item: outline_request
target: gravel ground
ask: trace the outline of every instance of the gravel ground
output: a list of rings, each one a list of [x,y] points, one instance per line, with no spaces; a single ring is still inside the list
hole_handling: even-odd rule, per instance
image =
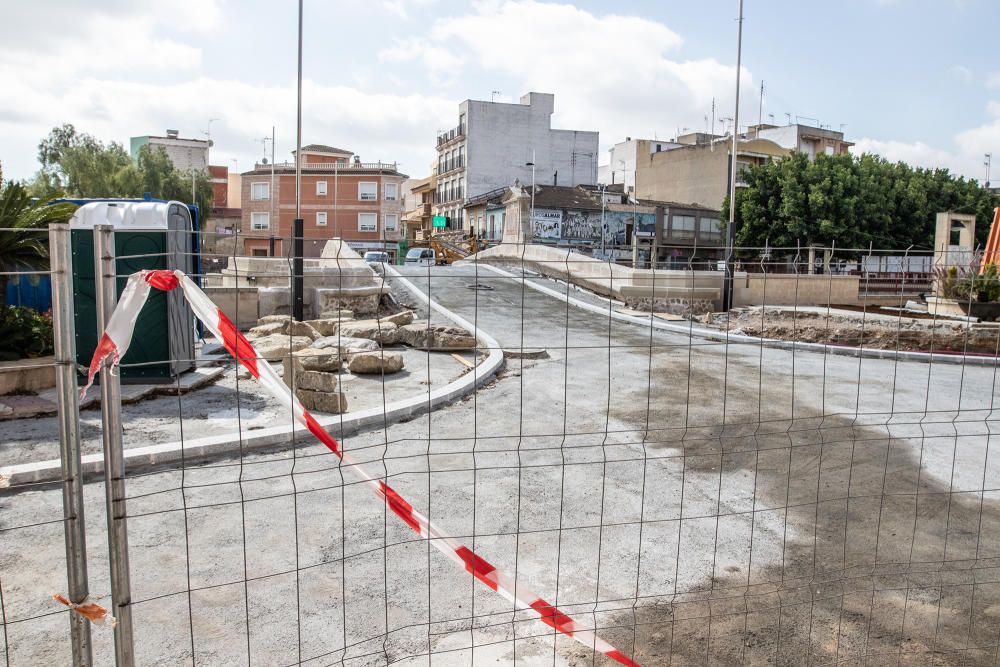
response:
[[[901,316],[891,317],[839,310],[829,312],[816,308],[800,310],[769,307],[765,308],[749,308],[731,311],[727,321],[716,325],[733,332],[768,338],[890,350],[989,354],[996,355],[1000,349],[1000,327],[994,324],[975,324],[948,319],[918,319]]]
[[[996,391],[994,369],[852,358],[712,342],[620,323],[573,308],[494,274],[477,276],[471,266],[409,272],[417,285],[509,347],[546,348],[549,359],[511,359],[500,377],[467,399],[403,423],[349,437],[343,443],[372,473],[385,473],[401,495],[498,567],[507,569],[579,621],[599,624],[602,636],[644,664],[993,664],[1000,627],[1000,510],[992,407]],[[129,477],[129,528],[138,664],[469,664],[504,663],[590,665],[608,662],[510,606],[420,541],[318,446],[309,446]],[[8,665],[59,663],[68,657],[66,616],[45,598],[65,582],[59,489],[42,487],[0,495],[0,583],[3,587]],[[86,485],[92,591],[105,602],[108,589],[101,483]],[[110,664],[110,634],[94,629],[98,664]]]

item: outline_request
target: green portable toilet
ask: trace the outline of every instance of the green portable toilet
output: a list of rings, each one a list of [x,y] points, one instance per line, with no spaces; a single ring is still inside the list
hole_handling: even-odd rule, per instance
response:
[[[89,365],[98,341],[93,229],[94,225],[109,224],[114,227],[117,287],[119,297],[129,275],[143,269],[179,269],[189,274],[193,265],[189,239],[193,232],[190,212],[186,204],[174,201],[95,201],[80,205],[70,222],[73,271],[74,311],[76,334],[77,363],[85,367]],[[137,320],[130,348],[121,362],[120,375],[122,383],[171,383],[174,377],[194,367],[194,316],[179,290],[164,292],[153,289]]]

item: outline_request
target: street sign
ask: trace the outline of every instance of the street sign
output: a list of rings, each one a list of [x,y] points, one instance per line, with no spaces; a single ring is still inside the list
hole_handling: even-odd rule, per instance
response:
[[[447,227],[447,217],[435,215],[432,219],[432,226],[435,228],[442,228]]]

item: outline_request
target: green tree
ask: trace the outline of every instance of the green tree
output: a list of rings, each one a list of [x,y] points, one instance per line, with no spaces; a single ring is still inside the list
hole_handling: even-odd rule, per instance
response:
[[[736,245],[745,248],[764,246],[791,248],[815,243],[828,246],[834,244],[841,248],[865,249],[869,246],[901,250],[911,246],[926,250],[932,247],[937,213],[945,210],[977,215],[977,237],[984,242],[994,215],[992,209],[1000,204],[1000,198],[982,188],[974,181],[955,176],[944,169],[913,168],[904,163],[891,163],[875,155],[820,155],[811,161],[804,154],[795,153],[788,158],[751,168],[744,174],[748,187],[738,190],[736,204],[737,222]],[[723,218],[728,219],[728,197],[723,207]]]
[[[42,271],[48,269],[47,227],[49,223],[65,223],[72,215],[77,206],[66,203],[50,204],[32,198],[24,186],[14,182],[0,183],[0,274],[7,274],[26,271]],[[7,275],[0,276],[0,295],[6,287]]]
[[[38,158],[41,168],[29,186],[30,193],[45,200],[58,191],[72,197],[92,198],[109,197],[138,198],[147,193],[156,198],[191,202],[193,185],[195,194],[194,200],[199,206],[204,220],[210,214],[212,199],[212,186],[207,173],[200,171],[180,171],[175,168],[162,147],[142,146],[135,161],[120,143],[114,142],[105,144],[88,134],[78,132],[72,124],[65,124],[55,128],[39,143]]]

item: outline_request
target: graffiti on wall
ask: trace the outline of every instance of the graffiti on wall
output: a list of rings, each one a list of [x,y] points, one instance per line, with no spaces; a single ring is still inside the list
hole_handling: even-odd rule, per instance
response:
[[[602,215],[601,211],[536,210],[533,227],[534,238],[541,240],[601,241],[602,236]],[[605,237],[607,243],[618,245],[628,245],[631,241],[628,237],[629,230],[637,223],[636,233],[641,236],[654,236],[656,215],[652,213],[637,213],[618,211],[605,211],[603,219],[606,226]]]
[[[556,240],[561,239],[561,228],[563,217],[563,211],[552,209],[535,209],[532,221],[532,233],[535,239]]]

